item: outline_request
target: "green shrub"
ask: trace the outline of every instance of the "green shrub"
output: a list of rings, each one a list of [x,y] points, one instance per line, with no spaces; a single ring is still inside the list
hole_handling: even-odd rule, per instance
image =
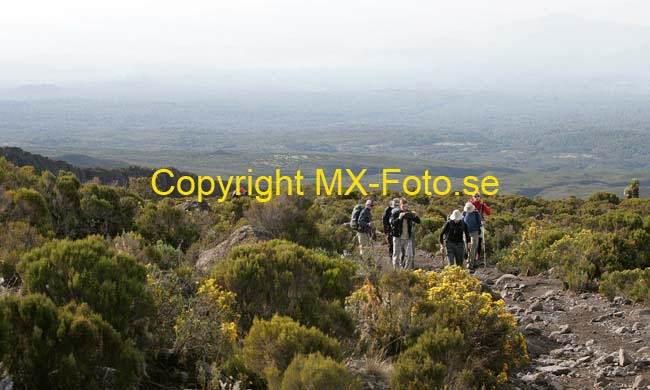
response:
[[[511,268],[516,268],[520,270],[528,270],[529,272],[536,273],[546,270],[552,266],[553,262],[546,258],[541,256],[542,252],[556,241],[565,236],[565,231],[557,228],[546,228],[534,223],[522,232],[520,241],[512,247],[509,255],[497,263],[497,267],[503,271],[507,271]]]
[[[130,231],[133,227],[133,220],[140,208],[141,200],[137,196],[126,191],[125,189],[91,183],[84,185],[80,190],[81,197],[80,201],[80,205],[82,217],[87,230],[87,234],[97,234],[114,236],[124,231]]]
[[[443,227],[446,221],[445,218],[436,216],[432,217],[426,218],[421,218],[421,222],[419,226],[419,230],[423,233],[420,233],[424,235],[436,232],[439,229]]]
[[[272,241],[237,247],[232,250],[227,259],[217,265],[212,273],[218,284],[235,293],[237,297],[236,311],[241,314],[241,328],[245,331],[250,327],[254,318],[268,319],[277,314],[289,316],[308,326],[316,326],[325,331],[346,334],[351,330],[352,324],[341,304],[352,289],[352,285],[355,268],[354,264],[347,260],[331,258],[287,241],[272,240]]]
[[[601,293],[608,297],[610,300],[617,296],[623,296],[634,301],[648,305],[650,304],[650,267],[643,269],[638,269],[612,272],[605,275],[601,281],[599,288]]]
[[[12,198],[14,206],[12,219],[23,220],[38,228],[40,233],[45,235],[52,226],[51,216],[46,202],[43,196],[38,192],[36,190],[24,188],[20,188],[12,193]]]
[[[257,202],[253,203],[250,208],[246,211],[245,215],[248,221],[253,225],[261,228],[269,232],[273,238],[288,240],[295,242],[306,247],[315,247],[322,246],[316,221],[319,221],[319,210],[318,205],[313,203],[311,199],[307,197],[282,195],[283,196],[277,196],[267,203]]]
[[[281,390],[323,389],[359,390],[362,388],[360,380],[354,377],[347,369],[344,365],[328,357],[323,356],[320,352],[307,355],[300,355],[296,356],[286,370],[281,385]]]
[[[607,192],[597,192],[590,196],[587,201],[590,202],[604,202],[609,203],[614,205],[618,205],[621,201],[615,194]]]
[[[244,341],[243,355],[247,366],[258,374],[266,378],[271,389],[279,388],[280,381],[284,372],[297,355],[318,352],[330,357],[338,359],[340,355],[339,343],[334,339],[327,336],[314,327],[308,328],[301,325],[290,318],[276,315],[269,321],[256,319]]]
[[[36,294],[24,297],[14,296],[7,296],[0,303],[0,308],[9,323],[7,352],[2,360],[16,385],[20,388],[59,389],[134,388],[142,371],[143,356],[127,342],[123,341],[119,334],[98,315],[93,313],[86,304],[71,304],[63,308],[57,308],[53,302],[44,296]]]
[[[1,304],[0,305],[0,361],[1,361],[9,346],[8,342],[9,324],[7,320],[5,312]]]
[[[80,214],[81,210],[80,202],[81,198],[79,191],[81,184],[78,178],[73,173],[64,171],[59,171],[58,176],[54,176],[50,171],[44,171],[41,175],[41,180],[44,190],[44,196],[48,199],[57,237],[79,238],[86,235],[86,229],[81,227],[82,219]]]
[[[439,249],[439,236],[434,233],[428,233],[422,237],[419,241],[417,246],[421,249],[432,253],[436,253]]]
[[[35,228],[25,222],[19,221],[11,221],[4,224],[2,229],[0,229],[0,275],[5,279],[4,284],[9,287],[16,287],[20,285],[21,281],[20,277],[16,270],[16,267],[20,260],[21,256],[34,248],[43,245],[44,239]]]
[[[412,310],[422,302],[426,302],[427,291],[423,278],[412,272],[391,272],[381,276],[377,285],[369,280],[346,300],[346,309],[356,321],[359,335],[359,350],[365,350],[378,351],[380,355],[392,356],[402,352],[417,335],[423,331],[422,325],[413,314]]]
[[[188,214],[184,211],[174,207],[172,199],[166,199],[156,204],[148,204],[140,216],[136,219],[135,224],[141,235],[150,243],[154,244],[160,240],[174,247],[184,250],[199,238],[199,229],[191,220]]]
[[[145,254],[150,261],[155,264],[161,269],[166,270],[179,266],[183,258],[183,254],[181,250],[173,247],[159,240],[156,244],[145,247]]]
[[[135,335],[145,331],[148,319],[153,310],[151,297],[146,288],[146,269],[129,256],[117,254],[106,246],[105,242],[100,237],[92,236],[85,239],[76,241],[62,240],[51,241],[39,248],[35,249],[23,256],[18,268],[22,276],[25,291],[45,294],[57,304],[62,305],[74,301],[87,303],[117,330],[128,335]]]
[[[411,390],[422,389],[420,390],[455,388],[475,388],[469,384],[473,369],[480,369],[480,367],[467,367],[465,361],[461,360],[465,357],[463,351],[471,350],[471,345],[468,345],[467,340],[459,330],[453,331],[444,328],[428,331],[421,336],[416,344],[400,355],[395,364],[390,383],[393,390],[407,389]]]

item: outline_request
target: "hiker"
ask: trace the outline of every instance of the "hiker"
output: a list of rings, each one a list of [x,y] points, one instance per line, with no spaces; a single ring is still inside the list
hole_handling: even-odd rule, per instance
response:
[[[491,215],[491,211],[488,205],[483,202],[481,198],[481,194],[478,192],[474,194],[470,201],[474,206],[476,210],[480,214],[482,222],[480,230],[479,239],[477,245],[476,251],[476,255],[478,262],[484,261],[483,260],[484,255],[483,250],[483,242],[485,238],[485,216]]]
[[[414,225],[420,223],[421,221],[417,213],[408,210],[408,202],[405,198],[399,199],[399,208],[393,210],[390,221],[393,234],[393,245],[392,264],[394,269],[413,269],[413,258],[414,251],[412,247],[413,243],[412,236]],[[402,258],[402,251],[404,254]]]
[[[363,258],[364,254],[364,248],[372,248],[373,225],[371,225],[372,217],[372,211],[376,203],[372,200],[367,200],[365,203],[365,208],[361,212],[358,218],[358,238],[359,242],[360,254]],[[371,257],[374,255],[370,252],[369,256]]]
[[[468,268],[472,270],[477,267],[476,260],[476,252],[478,245],[482,223],[482,217],[471,202],[467,202],[464,208],[464,215],[465,213],[464,221],[467,226],[471,241],[468,259]]]
[[[388,246],[389,257],[392,257],[393,253],[393,242],[392,231],[390,223],[390,220],[393,210],[399,207],[399,198],[394,198],[385,209],[382,220],[383,227],[383,231],[386,235],[386,239]]]
[[[465,247],[465,243],[466,241],[471,249],[471,239],[468,228],[463,219],[462,213],[458,210],[454,210],[441,231],[439,239],[441,246],[440,250],[443,254],[446,253],[448,258],[448,264],[451,266],[455,264],[461,267],[463,266],[463,262]],[[465,242],[463,240],[465,237]]]
[[[632,190],[629,186],[624,189],[624,198],[627,199],[631,199],[632,197]]]
[[[637,178],[630,180],[630,184],[631,196],[633,198],[639,198],[639,189],[640,183],[639,179],[635,179]]]

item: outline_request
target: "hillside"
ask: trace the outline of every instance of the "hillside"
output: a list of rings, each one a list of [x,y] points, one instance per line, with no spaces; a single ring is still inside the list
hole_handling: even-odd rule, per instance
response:
[[[82,183],[96,180],[100,183],[123,187],[129,186],[131,179],[150,178],[155,170],[151,168],[147,168],[135,166],[116,168],[90,167],[80,167],[61,160],[53,159],[38,154],[34,154],[15,147],[2,147],[0,150],[0,157],[4,157],[7,161],[19,167],[26,166],[30,166],[35,169],[35,173],[40,175],[43,172],[48,171],[56,174],[60,171],[72,172]],[[170,168],[176,177],[159,176],[159,189],[164,190],[175,184],[178,178],[185,175],[190,176],[196,179],[196,175],[178,170],[171,166]],[[94,159],[86,156],[74,155],[68,155],[68,159],[87,164],[94,162],[110,165],[119,165],[119,163]],[[220,194],[217,190],[215,196]]]
[[[201,204],[190,199],[160,199],[149,197],[143,186],[117,186],[81,180],[71,171],[54,173],[45,169],[70,165],[19,153],[41,165],[39,169],[21,168],[0,157],[0,384],[16,388],[199,389],[348,389],[469,388],[522,389],[643,388],[650,378],[650,232],[650,200],[619,198],[603,191],[584,199],[573,197],[551,200],[514,195],[484,197],[493,214],[486,217],[486,265],[471,273],[462,267],[445,267],[439,249],[438,237],[452,209],[462,209],[465,202],[454,197],[409,197],[411,207],[422,219],[415,231],[415,270],[393,271],[382,232],[378,232],[364,256],[359,256],[354,233],[346,224],[355,205],[366,200],[355,193],[344,197],[281,196],[263,204],[245,196],[220,203],[212,198]],[[373,223],[380,231],[384,207],[398,192],[386,197],[371,195],[381,206],[371,211]]]

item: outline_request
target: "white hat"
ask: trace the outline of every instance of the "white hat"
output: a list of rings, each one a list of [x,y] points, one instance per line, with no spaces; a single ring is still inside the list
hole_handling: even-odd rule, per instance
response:
[[[475,207],[471,202],[467,202],[464,207],[464,211],[467,213],[471,213],[475,211]]]
[[[463,219],[463,217],[462,213],[458,210],[454,210],[450,216],[450,219],[455,221],[459,221]]]
[[[400,201],[400,199],[399,198],[395,198],[391,200],[390,206],[395,208],[399,207]]]
[[[365,205],[366,207],[370,206],[374,206],[375,204],[376,203],[372,200],[370,199],[366,201]]]

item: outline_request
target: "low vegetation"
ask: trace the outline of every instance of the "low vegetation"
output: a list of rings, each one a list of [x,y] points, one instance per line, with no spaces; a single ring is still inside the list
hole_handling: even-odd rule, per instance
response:
[[[81,181],[71,172],[36,174],[34,169],[17,167],[0,158],[0,375],[10,377],[16,388],[128,388],[275,389],[363,388],[363,377],[350,361],[383,361],[390,366],[387,382],[393,389],[466,388],[503,388],[516,370],[528,363],[526,344],[513,317],[467,272],[454,266],[439,272],[408,271],[380,273],[355,256],[354,233],[343,226],[354,206],[366,199],[356,192],[344,197],[278,197],[264,205],[244,197],[221,203],[209,199],[205,207],[187,207],[186,199],[162,200],[122,188]],[[619,296],[650,304],[650,200],[620,199],[614,194],[598,193],[586,200],[572,197],[553,201],[516,196],[497,196],[486,199],[495,214],[487,218],[487,251],[489,263],[508,273],[535,274],[553,269],[571,291],[599,291],[610,299]],[[418,248],[436,252],[438,234],[450,211],[462,206],[455,197],[419,197],[411,203],[423,220],[416,232]],[[205,272],[194,267],[198,259],[244,225],[252,225],[273,239],[234,247]],[[397,193],[373,197],[385,206]],[[372,211],[375,224],[379,228],[383,206]]]

